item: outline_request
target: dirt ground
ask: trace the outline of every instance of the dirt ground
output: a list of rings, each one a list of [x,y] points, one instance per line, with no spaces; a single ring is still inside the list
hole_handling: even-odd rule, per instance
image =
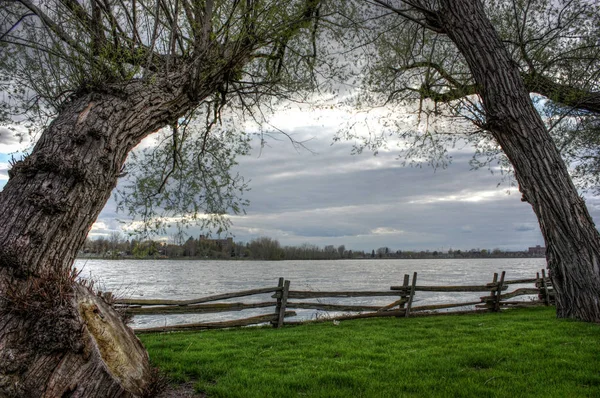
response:
[[[185,384],[175,385],[170,385],[155,398],[205,398],[206,395],[202,393],[196,393],[193,388],[194,382],[183,383]]]

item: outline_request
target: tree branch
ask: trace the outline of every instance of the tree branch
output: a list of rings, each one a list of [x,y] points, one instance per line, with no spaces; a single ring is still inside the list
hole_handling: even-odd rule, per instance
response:
[[[21,4],[27,8],[36,15],[38,16],[45,26],[56,34],[59,38],[62,41],[81,54],[85,54],[88,52],[82,47],[57,24],[47,15],[39,8],[30,1],[28,0],[18,0]]]
[[[600,115],[600,92],[596,92],[558,83],[547,77],[534,73],[528,73],[522,72],[521,76],[528,91],[534,93],[540,94],[555,102],[571,107],[595,113]],[[450,102],[471,95],[480,93],[475,84],[462,84],[441,67],[441,65],[427,61],[421,61],[402,68],[393,68],[394,71],[399,72],[405,70],[421,68],[432,68],[443,78],[454,87],[446,92],[439,92],[423,86],[419,91],[422,97],[430,99],[437,102]]]
[[[401,68],[392,68],[395,72],[400,73],[406,70],[422,68],[426,68],[433,69],[444,79],[454,86],[462,88],[463,84],[459,82],[439,64],[434,62],[428,61],[419,61]]]
[[[10,28],[5,32],[0,35],[0,41],[2,41],[2,39],[12,31],[27,17],[31,16],[35,16],[37,14],[31,13],[27,13],[22,16],[15,22],[11,28]]]
[[[600,115],[600,92],[596,92],[558,83],[548,78],[538,74],[526,74],[522,73],[521,75],[525,83],[526,88],[531,92],[535,92],[544,96],[555,102],[568,106],[598,114]]]
[[[366,0],[372,2],[397,14],[406,19],[434,32],[443,34],[445,31],[437,21],[437,14],[433,11],[417,5],[409,1],[402,1],[409,5],[412,9],[405,10],[394,7],[388,1],[380,0]],[[415,10],[424,16],[424,19],[419,19],[412,16],[407,12]]]

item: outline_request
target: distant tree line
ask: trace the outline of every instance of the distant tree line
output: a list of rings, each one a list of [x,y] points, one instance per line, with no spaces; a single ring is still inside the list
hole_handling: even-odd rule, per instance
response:
[[[323,247],[307,243],[297,246],[282,246],[278,240],[268,237],[260,237],[247,242],[232,242],[226,244],[227,240],[208,239],[201,237],[197,239],[192,237],[178,243],[149,240],[128,239],[120,233],[115,232],[107,237],[101,237],[94,239],[87,239],[80,256],[87,257],[120,258],[188,258],[225,259],[233,258],[255,260],[321,260],[344,259],[368,259],[373,258],[384,259],[475,258],[543,257],[543,254],[526,251],[505,251],[498,248],[492,249],[450,250],[446,251],[428,250],[419,251],[401,250],[393,250],[388,247],[380,247],[370,251],[346,249],[345,245],[327,245]]]

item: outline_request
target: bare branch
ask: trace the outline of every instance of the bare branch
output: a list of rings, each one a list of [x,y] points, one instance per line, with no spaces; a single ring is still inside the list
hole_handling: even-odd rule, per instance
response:
[[[406,19],[415,23],[429,30],[439,33],[445,33],[445,31],[437,21],[437,15],[431,10],[429,10],[409,1],[402,1],[412,7],[408,9],[400,9],[393,6],[387,1],[383,0],[367,0],[367,2],[371,2],[392,11]],[[410,11],[417,11],[423,15],[423,19],[416,18],[410,15]]]
[[[0,40],[1,42],[4,38],[6,36],[12,31],[26,18],[30,16],[36,16],[36,14],[32,13],[28,13],[23,15],[8,29],[8,30],[1,35],[0,36]]]
[[[47,15],[39,8],[30,1],[28,0],[17,0],[27,8],[33,13],[38,16],[45,26],[57,35],[59,39],[75,50],[81,54],[86,54],[87,52],[82,46],[69,35],[57,24]]]

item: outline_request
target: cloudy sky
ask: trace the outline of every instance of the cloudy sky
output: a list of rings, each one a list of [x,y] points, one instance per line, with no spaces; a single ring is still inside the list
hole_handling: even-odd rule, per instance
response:
[[[250,182],[251,190],[245,195],[251,202],[245,216],[232,216],[233,226],[230,232],[237,241],[248,241],[261,235],[278,239],[282,245],[316,244],[320,246],[345,244],[348,249],[369,250],[385,246],[398,250],[494,249],[521,250],[543,242],[536,219],[529,204],[520,201],[520,195],[515,189],[508,195],[506,185],[497,186],[501,178],[485,170],[471,170],[468,162],[472,155],[468,149],[452,153],[453,163],[445,169],[403,167],[394,144],[376,156],[369,152],[351,156],[353,142],[331,142],[340,124],[335,112],[321,114],[318,118],[304,111],[289,110],[276,116],[273,122],[300,141],[309,140],[306,144],[311,151],[297,150],[286,140],[270,140],[262,152],[257,146],[251,155],[239,159],[239,170]],[[109,234],[121,228],[124,215],[115,213],[115,204],[110,200],[90,233],[91,238]],[[0,188],[6,183],[9,154],[21,147],[8,131],[3,128],[0,132]],[[600,220],[600,198],[586,197],[588,206],[595,220]],[[202,232],[191,228],[189,234],[198,235]]]

